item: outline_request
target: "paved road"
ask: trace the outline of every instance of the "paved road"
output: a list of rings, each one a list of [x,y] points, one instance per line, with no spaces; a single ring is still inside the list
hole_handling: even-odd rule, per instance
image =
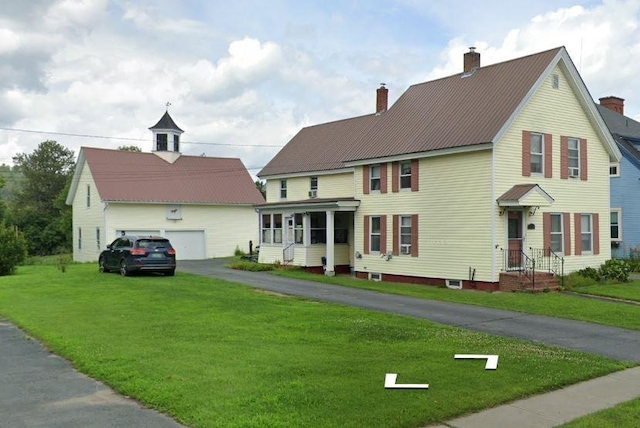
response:
[[[136,401],[122,397],[103,384],[77,372],[69,362],[49,352],[38,342],[26,336],[24,332],[0,318],[0,428],[33,428],[37,427],[58,428],[138,427],[143,428],[177,428],[181,426],[170,418],[152,410],[142,408]]]
[[[265,273],[258,273],[234,270],[225,268],[221,260],[208,261],[181,261],[178,266],[179,270],[197,275],[215,277],[285,294],[379,311],[400,314],[429,320],[435,322],[498,335],[528,340],[569,349],[582,351],[615,359],[640,363],[640,331],[630,330],[544,316],[532,315],[468,305],[433,301],[371,291],[279,277]]]

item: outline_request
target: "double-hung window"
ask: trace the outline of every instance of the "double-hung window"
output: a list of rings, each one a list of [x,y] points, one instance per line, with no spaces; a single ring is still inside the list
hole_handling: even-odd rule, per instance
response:
[[[544,140],[542,134],[535,133],[531,133],[531,145],[530,154],[531,174],[542,174],[544,170],[543,161],[544,163]]]
[[[310,234],[311,244],[322,243],[326,243],[326,214],[323,212],[312,212],[310,215]]]
[[[381,217],[377,216],[371,216],[370,219],[370,252],[379,252],[381,249]]]
[[[273,243],[282,243],[282,214],[273,214]]]
[[[610,212],[610,226],[611,240],[617,242],[622,240],[621,209],[619,208],[612,208]]]
[[[412,216],[400,216],[400,254],[411,255],[412,235]]]
[[[380,165],[375,165],[370,167],[370,190],[373,191],[378,191],[378,193],[381,189],[381,169]]]
[[[271,215],[269,214],[263,214],[262,217],[262,241],[260,241],[264,244],[268,244],[271,243]]]
[[[86,206],[89,207],[91,206],[91,190],[90,185],[87,185],[86,203]]]
[[[593,252],[593,241],[592,214],[581,214],[580,218],[581,220],[581,243],[582,253],[589,253]]]
[[[551,221],[550,236],[550,247],[552,251],[558,254],[563,254],[564,252],[563,218],[562,214],[551,214],[550,217]]]
[[[569,177],[580,177],[580,140],[576,138],[568,138],[568,157]]]
[[[282,199],[286,199],[287,197],[287,180],[285,179],[281,179],[280,182],[280,198]]]
[[[412,165],[411,161],[404,161],[400,163],[400,189],[411,189],[412,185],[412,174],[411,165]]]
[[[297,244],[303,244],[304,240],[303,214],[295,214],[294,217],[294,233],[295,237],[294,237],[296,245]]]

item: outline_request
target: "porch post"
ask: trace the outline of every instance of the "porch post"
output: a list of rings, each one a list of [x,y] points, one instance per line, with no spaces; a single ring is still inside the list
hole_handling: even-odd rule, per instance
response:
[[[325,276],[335,276],[334,265],[335,265],[334,258],[334,211],[326,211],[326,265]]]

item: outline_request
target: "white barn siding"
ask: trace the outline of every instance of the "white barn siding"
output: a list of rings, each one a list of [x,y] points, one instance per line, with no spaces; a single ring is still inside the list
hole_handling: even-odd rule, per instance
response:
[[[107,241],[102,213],[103,213],[104,205],[101,201],[88,165],[86,162],[81,166],[81,172],[76,194],[73,200],[72,208],[73,228],[73,260],[79,262],[84,262],[97,261],[100,251],[106,247]],[[90,202],[88,207],[87,200],[87,187],[89,188],[90,198]]]

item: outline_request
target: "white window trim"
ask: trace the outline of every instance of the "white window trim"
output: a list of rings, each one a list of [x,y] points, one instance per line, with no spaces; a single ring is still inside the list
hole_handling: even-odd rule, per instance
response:
[[[450,279],[446,279],[445,282],[446,287],[450,289],[462,289],[463,282],[462,280]]]
[[[564,217],[562,213],[550,213],[551,216],[559,216],[560,218],[560,232],[553,232],[553,219],[551,219],[550,229],[549,231],[550,237],[554,235],[560,235],[561,250],[559,252],[555,251],[551,248],[554,252],[560,255],[564,255],[564,247],[565,241],[564,243],[565,238],[564,221]]]
[[[310,178],[310,190],[313,191],[315,190],[316,192],[318,189],[318,178],[317,176],[313,176],[311,177]],[[314,180],[315,182],[315,187],[314,184]]]
[[[530,174],[534,176],[543,176],[545,171],[545,135],[541,133],[535,132],[531,132],[531,141],[534,135],[539,135],[541,143],[541,149],[540,153],[533,153],[533,143],[531,143],[530,152]],[[541,172],[534,172],[532,166],[532,160],[534,155],[541,157]]]
[[[398,177],[399,187],[400,191],[411,191],[412,189],[412,178],[413,174],[412,165],[412,161],[401,161],[398,168],[399,178]],[[404,177],[409,177],[409,186],[407,187],[402,187],[402,178]],[[402,171],[402,165],[404,164],[409,164],[409,174],[403,174]]]
[[[375,254],[379,254],[382,246],[382,216],[370,216],[369,221],[369,247],[370,253]],[[372,239],[374,235],[379,237],[379,250],[373,250]],[[379,232],[374,233],[373,228],[373,221],[376,217],[379,221],[380,225]]]
[[[620,208],[611,208],[610,211],[612,212],[616,212],[618,216],[618,224],[617,222],[618,228],[618,237],[616,238],[611,237],[611,241],[614,242],[622,242],[623,240],[622,219],[622,209]],[[610,223],[610,229],[611,227],[611,221]]]
[[[370,193],[380,193],[381,191],[382,186],[381,171],[381,165],[371,165],[369,168],[369,189]],[[373,186],[373,180],[378,180],[379,184],[378,189],[374,189]],[[373,171],[374,167],[378,169],[378,176],[376,177],[373,176]]]
[[[398,244],[400,252],[400,255],[405,256],[411,256],[412,252],[413,239],[412,220],[412,215],[400,215],[398,223],[399,230],[398,231],[398,237],[399,241]],[[411,242],[410,244],[402,244],[402,238],[403,234],[402,232],[403,224],[403,219],[409,219],[409,225],[408,227],[410,231],[409,235]],[[403,251],[403,247],[408,247],[408,252]]]
[[[582,217],[584,216],[588,216],[589,220],[589,230],[588,234],[590,235],[591,247],[591,249],[587,251],[582,248],[582,252],[581,250],[582,255],[593,255],[594,238],[593,233],[593,215],[591,214],[581,214],[581,231],[580,229],[581,234],[580,238],[582,243],[582,237],[585,233],[585,232],[582,227]]]
[[[610,164],[610,168],[614,167],[616,168],[616,172],[613,174],[612,175],[610,171],[609,177],[620,177],[620,162],[611,162]]]
[[[287,180],[285,179],[281,179],[280,182],[280,188],[279,195],[281,200],[283,199],[287,199]],[[283,193],[284,191],[284,195],[283,197]]]
[[[580,139],[576,138],[569,137],[567,141],[567,166],[569,169],[568,174],[570,178],[575,178],[580,179],[581,175],[581,154]],[[573,175],[571,173],[571,169],[574,168],[569,165],[571,157],[570,158],[570,153],[573,149],[571,149],[570,145],[573,140],[577,143],[577,147],[575,150],[577,151],[577,162],[578,160],[577,174]]]

